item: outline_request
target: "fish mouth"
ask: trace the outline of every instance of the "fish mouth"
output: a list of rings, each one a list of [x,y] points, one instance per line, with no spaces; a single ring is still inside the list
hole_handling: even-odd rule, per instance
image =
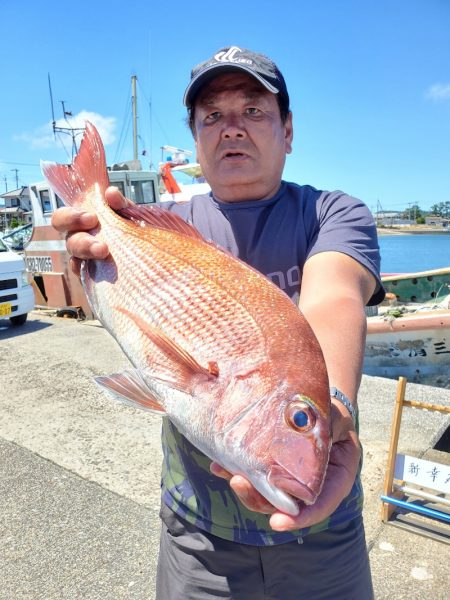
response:
[[[275,508],[284,513],[293,516],[297,516],[300,511],[300,504],[298,500],[272,483],[267,475],[261,473],[258,475],[251,477],[251,481],[255,487]]]
[[[315,492],[305,483],[300,481],[292,476],[282,467],[278,465],[272,466],[268,474],[268,480],[271,485],[294,497],[295,500],[300,500],[308,505],[313,504],[316,500],[319,492]]]

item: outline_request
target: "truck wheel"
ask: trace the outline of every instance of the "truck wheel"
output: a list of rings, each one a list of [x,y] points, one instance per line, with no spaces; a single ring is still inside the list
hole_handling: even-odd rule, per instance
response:
[[[10,322],[11,320],[12,325],[17,326],[23,325],[26,322],[27,318],[27,313],[21,315],[10,317]]]

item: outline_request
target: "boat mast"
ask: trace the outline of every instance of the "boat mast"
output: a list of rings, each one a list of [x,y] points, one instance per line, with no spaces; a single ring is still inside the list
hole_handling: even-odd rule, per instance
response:
[[[132,108],[133,130],[133,159],[138,161],[138,153],[137,132],[137,107],[136,84],[137,77],[133,74],[132,79]]]

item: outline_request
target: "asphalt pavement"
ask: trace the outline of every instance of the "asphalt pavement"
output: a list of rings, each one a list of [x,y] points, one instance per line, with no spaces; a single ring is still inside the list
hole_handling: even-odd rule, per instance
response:
[[[158,417],[114,402],[104,396],[92,380],[95,375],[109,374],[128,366],[128,362],[115,342],[97,322],[57,318],[51,312],[35,311],[23,327],[12,327],[7,320],[0,322],[0,600],[123,600],[152,600],[154,594],[159,528],[160,421]],[[364,463],[362,476],[365,492],[364,516],[376,599],[441,600],[450,596],[450,545],[380,522],[380,498],[385,472],[397,383],[390,380],[364,376],[359,397]],[[398,451],[450,465],[450,448],[439,452],[433,449],[450,423],[450,418],[434,412],[405,409]],[[450,406],[450,390],[408,383],[407,398]]]

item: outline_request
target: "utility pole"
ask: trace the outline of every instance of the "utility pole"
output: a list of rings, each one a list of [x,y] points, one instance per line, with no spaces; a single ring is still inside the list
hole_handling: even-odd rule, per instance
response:
[[[412,203],[408,203],[408,220],[411,221],[411,209]]]
[[[12,172],[15,172],[16,185],[16,189],[20,188],[19,187],[18,178],[18,171],[20,170],[16,169],[11,169]]]
[[[5,176],[3,176],[3,178],[5,186],[5,192],[9,191],[8,190],[7,177]]]
[[[379,221],[379,216],[380,212],[383,213],[383,210],[380,202],[378,198],[377,197],[377,201],[376,218],[376,224],[378,227]]]
[[[138,159],[138,153],[137,132],[137,107],[136,84],[137,77],[133,74],[132,79],[132,109],[133,131],[133,159],[136,160]]]

